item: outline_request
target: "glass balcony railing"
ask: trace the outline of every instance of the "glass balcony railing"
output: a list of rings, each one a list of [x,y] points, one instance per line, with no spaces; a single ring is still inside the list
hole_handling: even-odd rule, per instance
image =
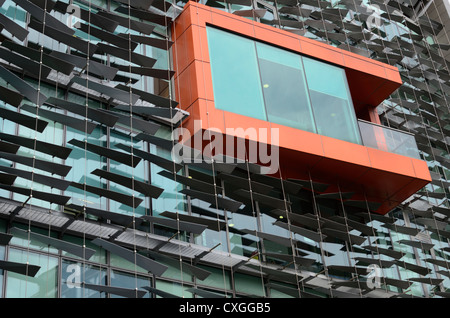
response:
[[[364,147],[365,146],[370,147],[418,159],[420,159],[418,148],[413,134],[401,131],[362,120],[358,120],[358,123]]]

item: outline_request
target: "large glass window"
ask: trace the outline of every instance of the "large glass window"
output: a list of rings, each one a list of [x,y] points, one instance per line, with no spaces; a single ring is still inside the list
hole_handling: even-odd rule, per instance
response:
[[[9,252],[8,260],[13,262],[24,263],[40,266],[40,268],[36,275],[32,277],[10,271],[7,275],[6,288],[6,298],[55,298],[57,295],[57,284],[58,262],[57,258],[47,255],[14,249],[10,249]]]
[[[309,58],[303,57],[303,61],[315,120],[318,133],[327,136],[355,143],[361,144],[361,139],[360,137],[353,105],[351,101],[344,70],[338,67],[323,63]]]
[[[323,135],[358,144],[362,143],[344,69],[322,62],[279,48],[258,42],[224,31],[209,27],[207,29],[215,106],[219,109]]]
[[[254,41],[220,30],[213,28],[208,28],[208,39],[215,104],[216,108],[259,119],[266,120],[258,68],[255,45]]]
[[[257,51],[266,111],[267,111],[268,121],[303,130],[312,132],[316,132],[306,86],[302,64],[301,56],[272,46],[260,43],[256,43]]]

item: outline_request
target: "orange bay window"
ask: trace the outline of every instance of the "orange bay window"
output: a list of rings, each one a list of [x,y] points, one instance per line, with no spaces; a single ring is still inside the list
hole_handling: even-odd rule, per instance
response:
[[[431,181],[427,165],[420,159],[413,135],[381,126],[375,108],[402,84],[397,68],[340,49],[247,19],[190,1],[175,21],[172,30],[174,40],[173,51],[176,92],[180,107],[192,114],[183,123],[194,140],[196,135],[212,131],[225,132],[224,143],[230,136],[234,141],[243,140],[248,155],[251,144],[276,144],[278,155],[278,170],[273,174],[286,179],[310,179],[335,185],[335,189],[353,191],[352,201],[365,200],[377,203],[375,211],[384,214]],[[248,133],[255,130],[267,132],[262,141],[261,135]],[[234,156],[237,152],[227,153],[224,147],[224,155]],[[208,140],[203,140],[202,147],[208,144]]]

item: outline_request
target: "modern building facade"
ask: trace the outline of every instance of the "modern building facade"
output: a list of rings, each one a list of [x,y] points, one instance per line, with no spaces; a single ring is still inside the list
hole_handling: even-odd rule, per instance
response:
[[[177,298],[347,298],[448,297],[450,234],[448,127],[450,83],[449,66],[448,1],[389,1],[251,0],[179,2],[156,0],[98,0],[92,1],[6,0],[1,3],[0,100],[0,298],[96,298],[100,297]]]

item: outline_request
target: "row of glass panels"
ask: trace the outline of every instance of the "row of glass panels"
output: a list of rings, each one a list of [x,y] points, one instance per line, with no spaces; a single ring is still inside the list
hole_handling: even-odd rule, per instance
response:
[[[251,117],[347,141],[361,144],[356,117],[350,96],[345,74],[343,69],[272,46],[258,42],[212,27],[207,27],[208,41],[214,93],[215,104],[216,108]]]
[[[208,26],[207,31],[214,95],[215,107],[219,109],[270,122],[342,140],[412,157],[419,158],[417,147],[413,136],[366,122],[358,122],[352,102],[344,69],[276,47],[252,40],[232,33]]]

